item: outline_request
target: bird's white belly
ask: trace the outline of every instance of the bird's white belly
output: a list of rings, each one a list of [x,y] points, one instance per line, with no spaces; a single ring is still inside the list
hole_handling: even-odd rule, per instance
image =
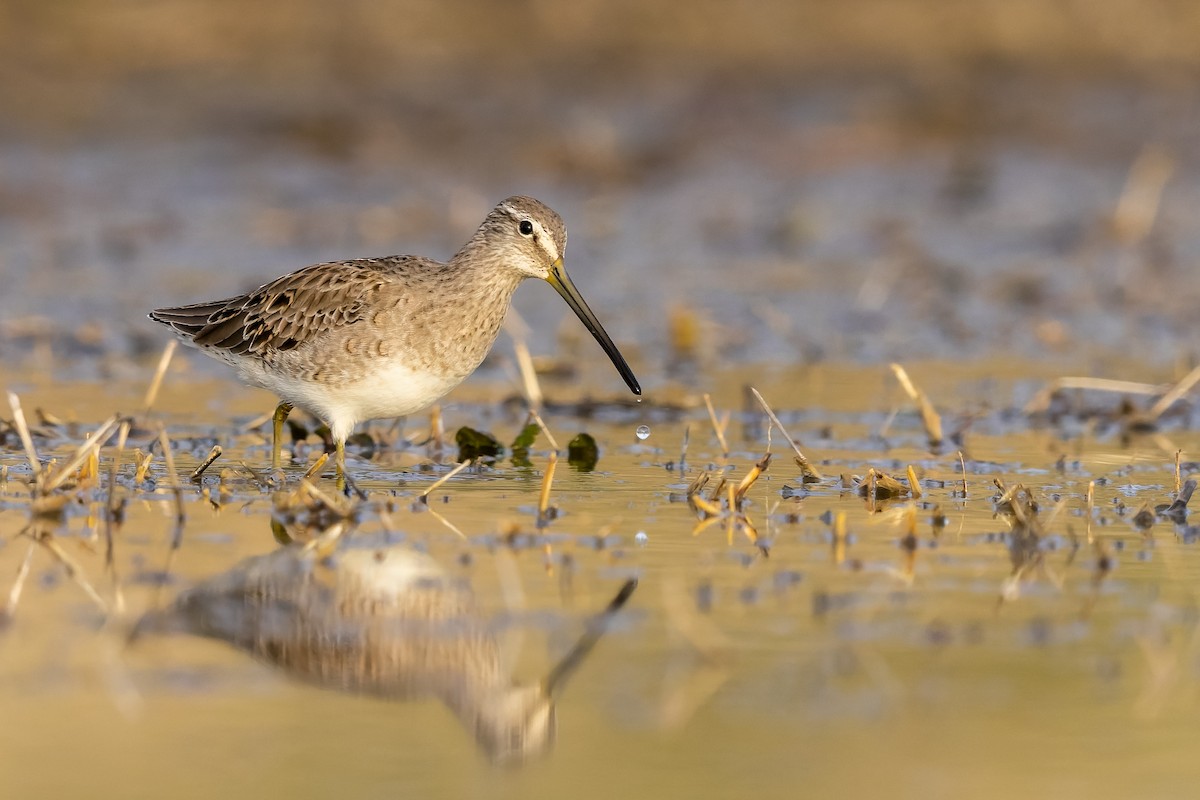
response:
[[[344,439],[358,422],[374,419],[406,416],[430,406],[461,382],[463,378],[413,370],[396,362],[381,365],[368,377],[354,382],[335,384],[301,380],[258,368],[242,371],[245,379],[273,392],[283,399],[316,415],[328,424],[335,439]]]

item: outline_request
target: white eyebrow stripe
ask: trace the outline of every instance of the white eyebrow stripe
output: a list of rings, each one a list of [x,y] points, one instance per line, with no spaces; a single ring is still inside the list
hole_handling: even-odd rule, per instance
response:
[[[537,237],[537,241],[545,252],[549,255],[552,261],[557,260],[560,256],[553,238],[538,221],[533,220]]]
[[[503,204],[499,207],[518,221],[528,219],[535,227],[538,242],[553,262],[561,257],[552,236],[545,229],[539,221],[519,211],[510,205]]]

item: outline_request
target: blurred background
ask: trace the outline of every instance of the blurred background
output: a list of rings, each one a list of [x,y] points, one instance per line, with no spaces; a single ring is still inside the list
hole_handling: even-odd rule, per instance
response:
[[[571,233],[567,264],[584,293],[650,385],[689,366],[1006,357],[1056,359],[1098,373],[1118,371],[1111,358],[1175,366],[1194,358],[1198,203],[1196,131],[1200,129],[1200,5],[1161,0],[878,0],[769,2],[554,0],[407,2],[292,0],[3,0],[0,13],[0,367],[48,359],[73,375],[112,374],[157,353],[166,337],[144,318],[148,308],[238,293],[306,263],[408,251],[448,258],[496,201],[515,192],[537,195],[562,213]],[[540,287],[519,292],[517,308],[534,325],[534,351],[554,354],[582,332],[551,292]]]

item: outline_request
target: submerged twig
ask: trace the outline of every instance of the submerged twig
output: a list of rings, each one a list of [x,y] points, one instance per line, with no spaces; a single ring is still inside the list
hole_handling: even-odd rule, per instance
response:
[[[443,476],[436,480],[419,495],[419,500],[428,504],[428,496],[434,491],[442,485],[474,463],[474,459],[466,459],[458,464]]]

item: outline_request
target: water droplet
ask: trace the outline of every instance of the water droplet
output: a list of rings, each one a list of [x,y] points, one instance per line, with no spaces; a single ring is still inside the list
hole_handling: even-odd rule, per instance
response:
[[[643,531],[638,531],[635,535],[635,541],[640,545],[644,545],[648,540],[648,535]]]
[[[649,437],[651,432],[649,426],[645,425],[640,425],[636,430],[636,434],[639,439],[644,440]]]

